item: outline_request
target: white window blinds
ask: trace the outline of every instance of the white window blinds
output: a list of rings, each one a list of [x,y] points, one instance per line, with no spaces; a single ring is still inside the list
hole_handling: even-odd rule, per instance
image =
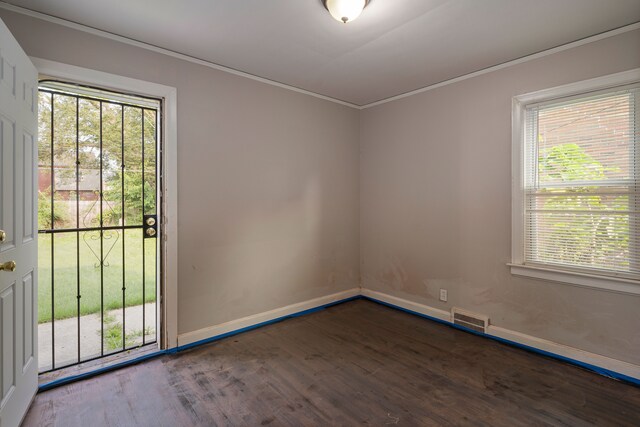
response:
[[[640,97],[640,87],[634,86],[546,102],[527,106],[525,110],[524,199],[525,238],[524,263],[634,279],[640,278],[640,212],[639,187],[640,162],[638,101]]]

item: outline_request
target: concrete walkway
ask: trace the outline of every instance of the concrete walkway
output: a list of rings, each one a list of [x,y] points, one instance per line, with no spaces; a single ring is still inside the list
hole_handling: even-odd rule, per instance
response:
[[[43,371],[51,368],[52,358],[52,324],[55,329],[55,359],[56,367],[77,363],[78,353],[78,318],[73,318],[57,320],[52,323],[41,323],[38,327],[38,338],[39,370]],[[101,355],[101,317],[99,313],[80,317],[81,360],[84,360]],[[133,346],[142,344],[142,333],[143,305],[126,307],[126,327],[127,343]],[[145,308],[145,326],[147,330],[145,343],[155,339],[156,303],[146,303]],[[122,329],[123,313],[122,309],[107,311],[105,318],[105,335],[110,326],[114,329]],[[105,344],[105,354],[122,349],[109,350]]]

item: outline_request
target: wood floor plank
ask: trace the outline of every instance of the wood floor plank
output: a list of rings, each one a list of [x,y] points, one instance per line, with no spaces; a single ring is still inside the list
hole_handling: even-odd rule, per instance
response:
[[[25,420],[24,426],[245,426],[389,425],[568,426],[587,425],[640,426],[640,388],[610,379],[568,364],[480,337],[370,302],[358,300],[268,326],[174,355],[170,355],[38,394]]]

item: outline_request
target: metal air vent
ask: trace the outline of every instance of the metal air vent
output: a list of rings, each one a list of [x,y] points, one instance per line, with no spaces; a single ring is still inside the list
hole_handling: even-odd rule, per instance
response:
[[[464,327],[480,333],[486,333],[486,330],[489,324],[489,320],[488,316],[486,316],[470,312],[454,307],[452,310],[452,314],[453,324]]]

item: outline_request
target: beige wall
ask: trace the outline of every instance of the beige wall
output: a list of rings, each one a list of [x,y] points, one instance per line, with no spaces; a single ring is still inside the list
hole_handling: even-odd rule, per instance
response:
[[[0,9],[0,16],[29,55],[176,87],[178,98],[179,284],[178,295],[179,334],[359,286],[358,141],[359,123],[357,110],[301,94],[25,16]]]
[[[511,99],[515,95],[640,67],[640,31],[635,31],[429,91],[363,111],[361,117],[361,268],[363,287],[447,310],[454,305],[488,315],[494,325],[640,365],[640,297],[514,277],[509,273],[511,226]],[[438,302],[439,288],[449,289],[449,303]]]

